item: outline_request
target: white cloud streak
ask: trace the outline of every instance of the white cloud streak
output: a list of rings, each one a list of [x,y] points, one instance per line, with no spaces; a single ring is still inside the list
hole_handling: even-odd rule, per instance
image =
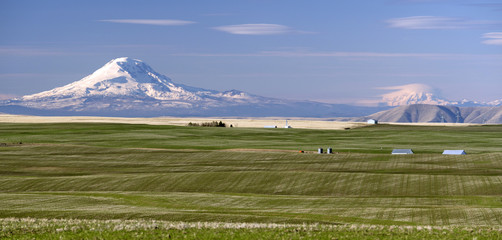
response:
[[[185,53],[171,54],[174,56],[183,56],[206,57],[328,57],[351,58],[447,58],[451,59],[472,58],[483,58],[487,57],[501,59],[502,55],[484,55],[464,54],[442,53],[397,53],[375,52],[321,52],[299,51],[263,51],[256,53]]]
[[[386,21],[389,25],[389,27],[395,28],[410,29],[462,29],[480,27],[493,26],[497,26],[502,24],[501,22],[493,21],[475,21],[457,18],[442,17],[434,16],[412,16],[410,17],[398,18],[390,19]]]
[[[45,76],[44,74],[26,73],[0,73],[0,78],[21,78],[32,77],[36,77]]]
[[[275,24],[242,24],[238,25],[228,25],[224,26],[214,27],[214,29],[225,32],[233,34],[242,35],[274,35],[291,33],[295,31],[289,27],[283,25]]]
[[[490,45],[502,45],[502,32],[492,32],[488,33],[484,33],[482,38],[486,38],[487,40],[482,41],[483,44]]]
[[[193,24],[197,22],[181,20],[163,19],[106,19],[104,20],[100,20],[98,21],[105,22],[117,23],[134,24],[154,25],[163,26],[179,26]]]
[[[12,99],[20,96],[17,95],[11,94],[1,94],[0,92],[0,100],[7,100]]]
[[[68,55],[70,54],[64,52],[53,50],[40,49],[32,48],[26,47],[28,48],[20,47],[12,47],[6,46],[4,47],[0,46],[0,56],[3,55],[8,55],[13,56],[11,55],[18,56],[55,56],[64,55]]]

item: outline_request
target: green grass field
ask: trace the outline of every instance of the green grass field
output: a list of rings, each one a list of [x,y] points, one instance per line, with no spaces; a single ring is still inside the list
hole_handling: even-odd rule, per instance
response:
[[[167,222],[275,223],[280,224],[318,224],[329,226],[369,225],[390,228],[394,226],[433,226],[446,228],[431,232],[430,238],[447,237],[454,233],[467,237],[476,236],[489,239],[500,234],[498,226],[502,225],[502,126],[439,127],[379,125],[342,131],[330,130],[217,128],[113,124],[66,123],[56,124],[11,124],[1,123],[0,128],[0,143],[8,143],[0,149],[0,219],[15,218],[21,224],[28,219],[92,219],[106,221],[111,219],[152,220]],[[250,239],[271,237],[302,238],[302,235],[281,235],[296,228],[287,227],[279,229],[261,228],[254,230],[191,229],[187,235],[181,230],[172,229],[172,236],[192,236],[199,239],[233,238],[237,232]],[[92,238],[88,229],[82,232],[39,231],[28,227],[13,227],[3,220],[1,237],[80,238]],[[351,229],[341,227],[334,229],[308,230],[303,237],[328,239]],[[393,148],[412,148],[416,154],[404,156],[389,155]],[[445,149],[465,149],[468,156],[445,156],[440,153]],[[354,238],[369,239],[380,231],[369,229],[370,235],[348,235],[347,239]],[[332,147],[336,154],[314,154],[318,147]],[[390,229],[381,238],[392,238],[406,233]],[[410,239],[429,238],[421,231],[410,231]],[[132,233],[158,234],[147,229],[136,229]],[[118,230],[116,238],[126,238],[127,232]],[[77,229],[85,229],[83,222]],[[452,226],[464,230],[451,230]],[[302,155],[298,150],[309,151]],[[309,236],[318,233],[327,235]]]

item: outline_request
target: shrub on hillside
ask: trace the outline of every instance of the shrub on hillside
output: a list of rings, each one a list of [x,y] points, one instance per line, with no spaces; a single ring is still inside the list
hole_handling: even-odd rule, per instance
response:
[[[211,122],[205,122],[200,124],[198,123],[194,123],[190,122],[186,125],[189,126],[194,126],[211,127],[226,127],[226,124],[221,121],[213,121]]]

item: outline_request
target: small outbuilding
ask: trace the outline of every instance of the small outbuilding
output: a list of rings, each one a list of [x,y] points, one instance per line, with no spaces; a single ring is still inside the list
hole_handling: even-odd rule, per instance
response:
[[[413,149],[394,149],[392,152],[392,154],[413,154],[415,153],[411,150]]]
[[[445,155],[466,155],[466,152],[463,150],[444,150],[443,153]]]
[[[378,124],[378,120],[374,119],[369,119],[368,121],[367,119],[367,124]]]

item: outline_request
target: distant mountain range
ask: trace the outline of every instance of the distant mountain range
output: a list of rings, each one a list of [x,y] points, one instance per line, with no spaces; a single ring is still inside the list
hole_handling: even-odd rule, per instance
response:
[[[78,81],[47,91],[10,100],[0,102],[0,112],[15,114],[50,115],[84,115],[107,116],[143,117],[166,116],[218,116],[251,117],[273,116],[300,117],[364,116],[389,107],[363,107],[338,104],[331,104],[308,101],[294,101],[263,97],[237,90],[223,91],[223,92],[194,87],[176,83],[167,77],[154,71],[151,67],[139,60],[128,58],[118,58],[109,62],[90,75]]]
[[[383,88],[394,92],[383,95],[379,107],[366,107],[341,104],[332,104],[309,101],[294,101],[263,97],[237,90],[219,91],[193,87],[173,82],[170,78],[156,72],[144,62],[129,58],[117,58],[107,63],[90,75],[78,81],[47,91],[0,102],[0,112],[14,114],[39,115],[78,115],[140,117],[175,116],[220,117],[285,117],[344,118],[344,120],[363,121],[373,118],[383,122],[433,122],[486,123],[502,123],[502,100],[485,103],[464,100],[456,102],[443,99],[430,87],[420,84]]]
[[[345,119],[352,121],[365,121],[368,119],[376,119],[381,122],[393,122],[412,123],[416,122],[457,123],[475,123],[486,124],[502,123],[502,106],[490,107],[468,107],[446,106],[438,105],[416,104],[400,106],[389,110],[383,111],[364,117]]]
[[[457,101],[453,101],[447,100],[441,97],[438,91],[429,86],[422,84],[409,84],[407,85],[383,88],[382,89],[394,91],[383,95],[379,104],[385,106],[395,106],[392,109],[379,112],[363,117],[344,119],[351,121],[365,121],[368,119],[376,119],[381,122],[395,122],[412,123],[416,122],[457,123],[502,123],[502,100],[497,100],[490,102],[480,102],[467,100]]]

